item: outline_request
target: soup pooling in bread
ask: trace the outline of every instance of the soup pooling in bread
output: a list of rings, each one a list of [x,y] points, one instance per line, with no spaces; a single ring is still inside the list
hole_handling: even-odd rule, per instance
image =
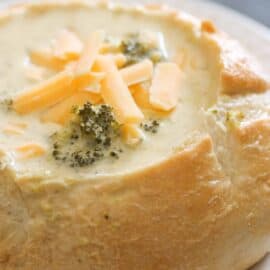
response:
[[[75,171],[86,175],[120,173],[134,170],[154,163],[171,154],[189,133],[203,130],[202,109],[215,101],[214,87],[217,85],[209,80],[212,67],[202,49],[196,44],[190,46],[189,36],[180,30],[171,30],[173,22],[163,23],[157,19],[136,15],[142,19],[139,23],[132,18],[123,14],[112,13],[100,8],[93,10],[89,9],[81,13],[66,8],[36,16],[31,13],[27,14],[23,30],[15,25],[21,22],[14,20],[2,28],[1,65],[5,70],[3,74],[11,74],[1,79],[1,123],[4,150],[11,155],[16,168],[34,170],[38,168],[38,174],[49,172],[53,174],[61,174],[60,169],[69,170],[71,174]],[[24,31],[24,38],[20,43],[20,48],[15,50],[13,54],[8,53],[15,44],[18,36],[14,31]],[[116,23],[105,25],[107,16],[111,16]],[[82,19],[88,27],[81,27]]]
[[[57,2],[53,1],[37,4],[25,4],[10,8],[0,14],[0,260],[0,269],[9,270],[139,270],[191,270],[195,269],[216,270],[245,270],[261,258],[269,249],[269,235],[270,119],[268,82],[240,44],[221,31],[210,21],[197,19],[187,14],[162,5],[134,6],[129,7],[105,2],[89,4],[79,0]]]

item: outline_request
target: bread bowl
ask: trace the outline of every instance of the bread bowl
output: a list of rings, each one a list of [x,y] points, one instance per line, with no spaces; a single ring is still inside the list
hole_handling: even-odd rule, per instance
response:
[[[94,30],[103,29],[112,36],[140,32],[143,27],[149,32],[163,32],[168,61],[176,63],[181,71],[180,101],[171,113],[155,113],[161,121],[158,133],[153,135],[145,132],[143,141],[132,147],[125,147],[118,160],[107,158],[85,168],[70,168],[69,164],[56,161],[47,154],[32,158],[22,158],[18,150],[27,143],[37,142],[45,148],[49,145],[49,136],[60,128],[56,125],[44,122],[41,117],[48,108],[32,112],[31,107],[23,106],[32,113],[25,114],[13,104],[7,113],[7,105],[2,107],[0,117],[3,131],[0,136],[1,158],[1,201],[0,252],[1,269],[58,269],[237,269],[245,269],[262,257],[269,249],[268,237],[269,229],[268,211],[269,152],[269,100],[268,83],[257,66],[239,44],[220,31],[209,21],[200,21],[186,14],[163,6],[127,7],[106,3],[89,4],[79,1],[66,1],[59,3],[21,5],[10,9],[2,15],[0,31],[1,55],[0,68],[5,77],[12,72],[17,78],[0,79],[1,88],[9,91],[0,91],[5,105],[10,98],[15,99],[20,92],[36,86],[37,82],[30,82],[27,75],[29,64],[22,65],[32,51],[50,40],[62,29],[71,29],[84,41]],[[80,26],[93,18],[97,20],[87,28]],[[6,126],[16,131],[24,134],[10,135]],[[15,41],[20,33],[24,33],[19,45]],[[53,76],[46,68],[44,77]]]

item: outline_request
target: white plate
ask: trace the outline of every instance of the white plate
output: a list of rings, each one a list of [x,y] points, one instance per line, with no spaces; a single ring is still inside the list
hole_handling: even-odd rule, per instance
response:
[[[237,39],[250,51],[254,54],[263,67],[266,73],[270,75],[270,30],[257,22],[244,16],[239,13],[228,8],[226,8],[218,4],[203,0],[155,0],[154,3],[162,3],[166,2],[170,5],[186,11],[199,17],[212,19],[220,29],[222,29]],[[259,264],[251,269],[250,270],[270,270],[270,256],[269,256]],[[0,7],[4,6],[8,3],[25,2],[29,2],[22,0],[1,0]],[[148,3],[153,3],[152,0],[138,0],[135,2]],[[134,4],[135,0],[122,0],[122,2]],[[36,2],[40,0],[32,0]]]

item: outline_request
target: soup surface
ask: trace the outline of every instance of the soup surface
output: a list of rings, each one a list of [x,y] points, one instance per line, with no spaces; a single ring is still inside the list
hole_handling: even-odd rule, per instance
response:
[[[0,114],[0,149],[5,153],[10,164],[19,175],[30,175],[52,177],[62,177],[66,175],[71,178],[91,178],[97,175],[121,174],[134,171],[162,160],[169,156],[194,132],[204,131],[203,109],[208,107],[214,103],[217,90],[217,83],[213,68],[208,57],[192,37],[173,21],[168,18],[156,16],[150,16],[131,11],[113,11],[102,8],[68,7],[62,8],[54,7],[43,11],[33,10],[16,16],[5,22],[1,23],[0,32],[0,95],[2,104]],[[29,52],[34,48],[42,47],[63,29],[72,29],[82,40],[86,40],[95,30],[104,30],[109,37],[120,38],[131,33],[141,33],[142,29],[154,33],[162,34],[169,62],[176,62],[183,73],[178,103],[174,111],[159,120],[158,133],[145,132],[145,137],[143,141],[134,147],[127,146],[119,142],[119,147],[121,151],[119,158],[105,158],[94,164],[83,168],[71,168],[64,163],[54,160],[49,149],[46,154],[36,158],[23,159],[19,157],[15,150],[22,145],[32,142],[40,143],[50,149],[51,145],[50,137],[62,128],[55,124],[41,122],[39,116],[40,112],[24,115],[19,115],[12,110],[8,109],[7,103],[37,83],[26,76],[26,69],[29,62]],[[7,134],[2,130],[11,123],[27,123],[27,127],[23,134]],[[54,73],[47,73],[46,78],[50,77]],[[153,120],[152,115],[146,121]]]

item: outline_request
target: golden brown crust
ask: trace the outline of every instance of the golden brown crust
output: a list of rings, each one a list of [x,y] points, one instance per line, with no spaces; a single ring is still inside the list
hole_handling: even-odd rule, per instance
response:
[[[244,50],[238,42],[229,38],[226,34],[219,32],[213,32],[209,33],[204,31],[203,38],[207,41],[205,41],[208,46],[217,53],[216,59],[220,62],[218,67],[220,71],[220,88],[222,94],[233,95],[240,94],[264,92],[269,88],[269,84],[259,70],[256,63],[252,60],[250,56]]]
[[[206,133],[192,136],[172,156],[160,163],[131,174],[106,177],[102,179],[68,183],[53,181],[40,183],[39,179],[20,179],[13,175],[7,164],[0,171],[0,217],[2,221],[0,228],[0,269],[7,270],[72,270],[76,269],[85,270],[168,269],[243,270],[258,260],[269,250],[270,202],[269,190],[270,172],[270,115],[268,111],[269,103],[258,102],[253,104],[241,96],[238,103],[232,98],[217,105],[223,113],[211,114]],[[249,92],[264,92],[267,88],[267,83],[254,67],[239,45],[222,34],[209,21],[202,24],[192,17],[163,6],[150,6],[135,9],[134,11],[157,16],[163,15],[176,21],[182,29],[190,32],[212,58],[219,71],[220,79],[220,92],[226,94],[241,94]],[[53,1],[46,4],[16,6],[5,13],[5,19],[19,11],[40,10],[62,5],[82,5],[82,1],[64,1],[57,4]],[[247,113],[244,123],[229,125],[225,115],[228,110],[243,110]],[[254,119],[247,114],[250,110],[258,112],[258,119]],[[104,8],[120,9],[103,1]]]
[[[219,40],[219,44],[221,44],[222,53],[221,51],[222,65],[221,76],[222,92],[226,94],[242,94],[254,92],[262,92],[266,90],[268,86],[266,81],[256,69],[256,65],[251,60],[238,43],[225,37],[225,38]]]
[[[27,194],[27,200],[31,206],[31,223],[27,224],[28,237],[17,253],[10,256],[5,269],[25,269],[62,269],[71,270],[75,268],[87,269],[107,269],[195,269],[199,267],[203,269],[242,269],[254,262],[265,252],[265,236],[268,231],[268,223],[264,218],[269,208],[261,206],[269,203],[268,191],[258,191],[253,184],[237,189],[222,170],[215,156],[210,136],[197,138],[189,148],[175,155],[168,160],[138,173],[117,178],[112,181],[93,184],[87,182],[76,185],[69,189],[59,188],[48,196],[43,190],[33,195]],[[250,246],[250,240],[255,244]],[[244,253],[239,253],[244,248]]]

